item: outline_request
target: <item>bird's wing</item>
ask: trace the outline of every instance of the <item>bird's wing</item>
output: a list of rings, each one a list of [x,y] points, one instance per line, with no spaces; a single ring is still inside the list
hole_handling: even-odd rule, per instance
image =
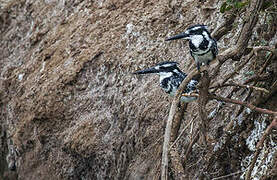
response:
[[[166,78],[162,80],[160,84],[160,86],[166,93],[170,93],[170,92],[172,89],[172,85],[170,83],[170,79],[168,78]]]
[[[196,85],[198,84],[198,81],[194,80],[191,80],[188,84],[185,90],[184,89],[184,93],[189,93],[194,90],[196,89]]]
[[[215,59],[216,55],[218,55],[218,50],[216,40],[212,39],[214,40],[212,45],[213,49],[212,47],[212,53]]]

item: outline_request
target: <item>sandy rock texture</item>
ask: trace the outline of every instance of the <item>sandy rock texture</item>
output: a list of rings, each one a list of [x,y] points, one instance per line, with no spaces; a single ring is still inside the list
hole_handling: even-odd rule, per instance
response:
[[[44,0],[11,0],[0,2],[0,138],[0,179],[20,179],[24,180],[47,179],[159,179],[160,175],[162,147],[164,130],[172,98],[168,97],[159,87],[158,76],[136,76],[131,72],[151,66],[161,61],[170,60],[179,62],[182,70],[188,72],[195,67],[188,50],[188,44],[183,41],[165,42],[165,38],[181,32],[190,25],[199,23],[208,25],[211,32],[219,27],[231,14],[218,12],[222,2],[214,0],[201,1],[189,0],[184,1],[174,0],[151,1],[141,0],[99,0],[95,1],[85,0],[68,1]],[[186,179],[210,179],[241,171],[243,171],[229,178],[238,179],[248,165],[255,150],[255,146],[272,117],[253,112],[239,106],[226,103],[212,120],[209,127],[210,147],[204,147],[200,139],[194,146],[185,165]],[[276,177],[276,131],[274,131],[267,140],[256,169],[253,173],[253,177],[272,178]],[[264,45],[277,46],[276,24],[267,13],[261,13],[260,18],[252,34],[249,46]],[[181,125],[180,131],[194,118],[193,122],[175,145],[181,159],[184,159],[186,149],[199,125],[196,102],[192,102],[188,107]],[[277,111],[277,98],[276,93],[269,96],[247,89],[235,91],[233,98],[253,102],[257,99],[263,98],[255,105]],[[233,78],[233,82],[241,83],[255,75],[266,60],[266,51],[251,59]],[[234,27],[220,38],[218,45],[221,52],[233,46],[238,38],[244,22],[243,18],[245,11],[241,11],[232,23]],[[272,73],[271,78],[257,84],[268,89],[276,87],[276,55],[269,63],[264,73]],[[217,82],[236,68],[247,56],[243,56],[240,61],[229,60],[221,67],[220,74],[213,80]],[[208,114],[218,106],[218,102],[212,101],[207,105]],[[232,91],[232,87],[227,87],[217,92],[222,96],[226,96]],[[229,133],[223,137],[224,130],[229,125]],[[174,180],[174,173],[169,169],[170,178]]]

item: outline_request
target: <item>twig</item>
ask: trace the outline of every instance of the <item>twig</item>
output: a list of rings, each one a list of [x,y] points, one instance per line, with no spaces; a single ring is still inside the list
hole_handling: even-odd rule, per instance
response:
[[[266,61],[263,66],[260,70],[258,74],[261,75],[268,65],[270,61],[273,56],[273,53],[271,53],[266,60]]]
[[[239,171],[237,172],[236,172],[226,175],[215,178],[211,179],[214,180],[225,179],[225,178],[239,174],[245,172],[243,171]]]
[[[168,151],[170,139],[172,124],[172,122],[176,113],[178,109],[179,100],[181,96],[183,91],[192,78],[199,73],[196,69],[189,73],[188,75],[183,81],[179,87],[171,105],[167,123],[165,131],[163,147],[162,159],[161,178],[163,180],[167,180],[168,176]]]
[[[258,13],[260,10],[264,1],[265,0],[252,0],[250,4],[249,10],[247,13],[249,14],[247,14],[249,18],[242,29],[241,33],[242,35],[238,40],[236,47],[237,48],[241,49],[239,52],[239,54],[235,56],[237,56],[240,57],[243,53],[247,46],[253,30],[256,25],[256,24],[258,20],[259,13]]]
[[[184,158],[183,162],[184,161],[185,164],[187,160],[190,152],[191,152],[192,148],[192,147],[199,138],[199,129],[197,129],[196,134],[190,143],[187,149],[185,154]]]
[[[275,75],[273,74],[274,75],[270,74],[264,75],[262,77],[262,74],[265,69],[268,65],[268,64],[270,61],[270,60],[275,58],[277,53],[277,50],[270,49],[269,51],[271,52],[271,53],[266,60],[266,61],[261,69],[259,70],[258,75],[251,78],[245,81],[244,84],[247,84],[254,81],[256,82],[259,81],[263,81],[267,80],[273,76]]]
[[[254,55],[254,51],[252,50],[247,56],[245,61],[240,64],[234,71],[226,76],[225,77],[223,81],[222,81],[216,85],[214,86],[218,86],[224,84],[226,82],[236,74],[244,67],[245,67],[246,64],[251,60]],[[212,92],[214,93],[217,89],[216,89]]]
[[[248,20],[242,29],[241,34],[242,34],[237,43],[236,46],[228,49],[219,55],[217,57],[217,61],[218,60],[216,65],[214,74],[211,77],[212,80],[217,75],[220,70],[221,65],[226,61],[231,58],[232,59],[236,57],[240,58],[243,54],[246,48],[252,32],[252,30],[255,26],[257,22],[258,18],[258,12],[260,11],[263,0],[252,0],[250,6],[247,16],[250,18]],[[193,76],[198,74],[198,72],[195,68],[185,79],[181,84],[179,87],[171,106],[167,123],[164,138],[163,150],[162,157],[161,178],[162,180],[166,180],[168,177],[168,151],[170,139],[171,130],[172,126],[172,122],[176,113],[178,109],[179,100],[181,96],[182,92],[185,88],[190,80],[191,80]],[[196,141],[195,140],[199,138],[199,133],[197,133],[196,137],[192,140],[194,140],[192,144]],[[188,155],[187,153],[186,156]]]
[[[251,47],[255,54],[257,56],[259,51],[270,51],[271,53],[271,55],[274,51],[274,47],[266,46],[253,46],[255,47]]]
[[[169,151],[171,162],[171,170],[175,179],[184,179],[185,175],[184,167],[183,166],[181,161],[180,156],[177,150],[173,148],[171,151]],[[187,104],[185,103],[181,103],[181,107],[179,109],[176,113],[172,122],[172,129],[170,137],[170,143],[171,143],[176,140],[184,114]]]
[[[253,92],[253,89],[250,89],[249,93],[247,95],[244,99],[244,102],[248,102]],[[244,106],[241,106],[238,111],[237,115],[235,116],[237,117],[243,112],[244,108]],[[255,87],[256,83],[256,81],[254,84]]]
[[[229,80],[231,78],[237,74],[238,74],[239,71],[244,67],[245,67],[246,64],[252,59],[253,55],[253,53],[251,53],[247,59],[241,64],[231,73],[226,76],[222,82],[221,82],[217,85],[214,86],[218,86],[223,84]],[[217,89],[214,90],[214,91],[215,92]]]
[[[271,52],[270,56],[268,57],[265,63],[258,73],[259,75],[252,78],[244,82],[243,85],[247,84],[253,81],[255,81],[255,83],[253,84],[251,89],[246,99],[247,100],[248,100],[252,93],[252,89],[259,90],[259,88],[260,87],[255,87],[256,83],[257,85],[257,81],[264,80],[271,78],[272,74],[265,76],[261,77],[261,74],[267,66],[269,62],[273,55],[277,54],[276,53],[274,50],[274,48],[267,46],[258,46],[256,47],[252,47],[252,49],[248,56],[247,60],[243,63],[232,73],[226,76],[226,77],[222,82],[217,85],[216,86],[215,90],[212,91],[213,94],[219,87],[226,86],[224,83],[226,82],[237,73],[237,71],[244,67],[246,63],[248,63],[251,58],[252,58],[255,53],[256,57],[258,52],[263,50],[267,50]],[[237,117],[242,111],[243,111],[244,107],[243,106],[239,109]],[[234,92],[237,89],[233,89],[231,93],[230,94]],[[229,125],[233,123],[233,119],[232,121],[230,121]],[[269,93],[265,88],[264,90],[266,90],[265,92]],[[262,92],[263,90],[264,89],[260,89]],[[250,87],[249,85],[247,88]],[[240,86],[242,87],[241,84]],[[230,127],[232,126],[227,126]]]
[[[203,157],[200,157],[197,162],[189,165],[188,168],[190,168],[200,163],[203,159]]]
[[[218,88],[230,86],[234,86],[241,87],[245,88],[252,89],[259,91],[266,92],[264,93],[269,93],[269,91],[267,89],[254,86],[249,85],[245,85],[233,83],[231,83],[227,84],[220,85],[214,86],[209,88],[211,89],[215,89],[215,88],[217,89]]]
[[[234,13],[233,13],[229,14],[229,15],[224,23],[219,27],[212,32],[212,37],[216,39],[217,41],[221,39],[222,35],[223,37],[227,32],[231,30],[233,26],[233,22],[234,22],[236,18],[236,14]]]
[[[187,104],[185,103],[180,103],[180,108],[177,109],[179,109],[176,113],[174,119],[174,121],[172,123],[172,128],[170,137],[170,141],[171,143],[177,139],[175,138],[177,138],[180,127],[185,111],[187,107]]]
[[[178,141],[185,131],[190,125],[193,121],[195,118],[191,119],[191,120],[184,128],[177,138],[170,147],[169,150],[173,149],[172,148]]]
[[[177,107],[177,103],[180,101],[175,97],[171,106],[168,119],[166,126],[164,138],[163,148],[162,157],[162,163],[161,176],[161,180],[167,180],[168,178],[168,146],[169,146],[171,130],[173,118],[175,114]]]
[[[153,148],[154,146],[158,145],[158,143],[162,140],[162,136],[161,136],[155,141],[157,142],[155,142],[149,146],[145,148],[143,152],[147,151],[148,153],[148,150]]]
[[[266,114],[275,115],[277,115],[277,112],[276,112],[269,110],[257,107],[249,103],[240,101],[233,99],[226,98],[217,96],[215,95],[209,94],[209,96],[211,99],[215,99],[221,101],[227,102],[240,105],[247,107],[252,110],[255,111]]]
[[[273,55],[277,54],[275,50],[274,52],[274,48],[267,46],[259,46],[255,47],[252,47],[252,48],[251,52],[247,55],[246,61],[245,61],[237,67],[235,71],[226,76],[224,80],[213,87],[217,87],[212,92],[212,93],[217,92],[215,91],[231,78],[242,68],[251,60],[255,53],[256,56],[257,54],[257,52],[263,50],[267,50],[271,52],[271,54],[267,59],[265,63],[259,72],[259,75],[252,78],[244,82],[243,85],[247,84],[253,81],[255,81],[255,84],[251,86],[255,86],[256,85],[256,81],[261,81],[266,80],[272,77],[272,74],[267,75],[265,76],[261,76],[261,74],[264,70],[268,64]],[[251,90],[246,100],[250,97],[252,93],[252,88]],[[243,107],[241,107],[238,114],[242,113]],[[229,95],[230,95],[235,91],[238,89],[233,89]],[[231,120],[229,124],[231,124],[234,122],[232,121]],[[230,127],[232,126],[227,126]],[[258,89],[257,87],[256,89]]]
[[[264,96],[263,96],[256,100],[255,104],[253,105],[258,106],[260,104],[264,104],[270,97],[274,96],[277,92],[277,80],[276,80],[269,89],[271,90],[269,94],[267,94]]]
[[[272,78],[272,74],[268,74],[270,73],[263,75],[257,75],[252,77],[244,82],[244,84],[248,84],[252,82],[265,81],[271,78]]]
[[[182,164],[182,162],[180,158],[180,156],[178,152],[174,147],[172,150],[171,148],[170,154],[172,167],[172,171],[174,172],[174,179],[184,179],[185,177],[185,173],[184,168]]]
[[[217,56],[217,59],[219,62],[215,70],[213,75],[211,75],[211,79],[213,79],[216,77],[220,70],[221,65],[226,61],[229,59],[239,59],[243,54],[248,44],[249,40],[251,36],[252,31],[256,24],[258,19],[259,12],[263,3],[263,0],[254,0],[252,1],[251,1],[249,9],[247,16],[249,19],[243,27],[241,31],[241,35],[236,44],[236,46],[235,46],[224,51],[224,52]]]
[[[208,92],[210,81],[210,79],[207,71],[205,71],[204,70],[203,75],[200,80],[200,82],[198,86],[199,90],[198,105],[198,109],[199,115],[201,119],[201,131],[203,136],[204,144],[207,145],[207,134],[208,118],[207,114],[206,105],[209,99],[208,96],[209,93]]]
[[[271,53],[266,60],[266,61],[262,67],[259,71],[258,73],[258,77],[260,77],[265,69],[268,65],[271,59],[276,55],[276,51],[275,51],[272,49],[274,48],[268,50],[271,52]],[[256,54],[259,50],[263,50],[267,49],[267,47],[261,46],[257,47],[254,47],[252,51],[256,51]],[[253,89],[251,89],[246,98],[245,101],[248,101],[250,98],[253,91]],[[238,117],[243,111],[244,107],[242,106],[241,106],[237,114]],[[256,86],[258,82],[257,81],[259,80],[255,80],[253,84],[252,85],[252,86]],[[275,76],[271,74],[270,74],[269,77],[266,78],[269,79]],[[248,80],[243,83],[244,85],[250,82],[252,82]],[[258,100],[256,102],[258,102],[260,98],[264,99],[265,96],[260,96]],[[271,94],[270,92],[268,93],[267,94],[267,95]],[[271,89],[270,87],[271,91],[272,92],[272,88]],[[259,103],[255,103],[257,104]]]
[[[270,133],[273,127],[277,128],[277,116],[276,114],[273,120],[269,126],[268,126],[259,142],[258,143],[256,147],[256,153],[255,151],[254,156],[249,167],[248,171],[246,173],[245,179],[248,180],[250,179],[251,175],[253,169],[259,154],[262,149],[263,144],[265,139]]]

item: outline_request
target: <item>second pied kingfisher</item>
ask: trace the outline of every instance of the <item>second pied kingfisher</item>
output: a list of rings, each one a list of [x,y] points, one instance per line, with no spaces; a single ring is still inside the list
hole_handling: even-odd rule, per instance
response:
[[[164,61],[152,67],[142,70],[134,72],[134,74],[142,74],[155,73],[159,75],[160,77],[160,86],[164,91],[174,97],[179,86],[186,77],[187,75],[180,70],[177,66],[177,62]],[[196,86],[199,82],[195,79],[192,79],[188,84],[185,90],[184,89],[184,93],[188,94],[196,90]],[[182,96],[180,101],[186,102],[190,102],[196,99],[196,97],[188,97]]]
[[[189,40],[189,44],[190,50],[191,55],[195,61],[197,66],[197,69],[200,70],[200,66],[204,63],[205,65],[209,65],[210,61],[214,60],[216,57],[218,53],[217,43],[216,40],[211,37],[210,33],[205,25],[196,25],[189,27],[186,31],[182,33],[172,37],[166,39],[166,41],[174,40],[182,38]]]

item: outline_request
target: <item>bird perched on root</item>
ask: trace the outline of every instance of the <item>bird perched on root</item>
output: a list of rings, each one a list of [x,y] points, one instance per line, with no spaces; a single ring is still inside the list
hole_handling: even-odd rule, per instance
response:
[[[205,65],[209,65],[210,61],[214,60],[216,57],[218,53],[217,44],[216,40],[211,37],[210,33],[205,25],[195,25],[190,27],[184,32],[175,36],[168,38],[164,41],[167,41],[179,39],[183,38],[187,40],[189,40],[189,44],[190,50],[191,55],[195,61],[197,66],[197,69],[200,70],[200,66],[204,63]]]
[[[188,75],[183,72],[177,67],[178,62],[174,62],[166,61],[167,62],[162,62],[152,67],[142,70],[134,72],[133,74],[144,74],[155,73],[159,75],[160,76],[159,83],[160,81],[160,86],[164,91],[172,96],[176,96],[175,95],[179,86],[186,77]],[[198,82],[196,78],[195,78],[190,81],[186,87],[186,88],[183,93],[188,94],[192,93],[196,90],[196,86]],[[195,97],[181,96],[181,101],[186,102],[190,102],[197,99]]]

